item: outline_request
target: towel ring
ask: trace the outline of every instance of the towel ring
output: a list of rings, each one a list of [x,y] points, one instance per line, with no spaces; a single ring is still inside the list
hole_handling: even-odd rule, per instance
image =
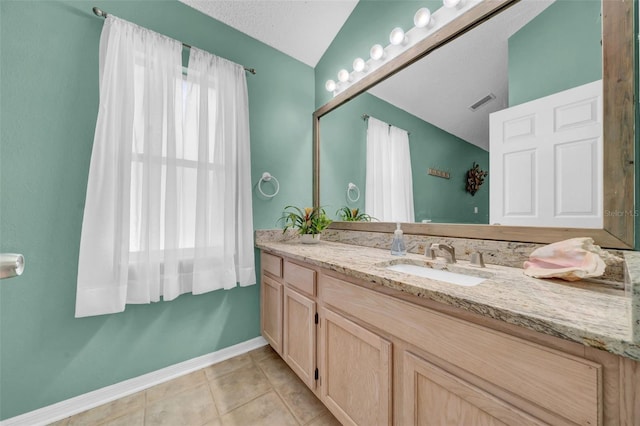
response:
[[[353,183],[349,182],[347,189],[347,196],[348,200],[352,202],[356,202],[359,200],[360,196],[360,191],[358,187]],[[350,194],[355,190],[356,194],[355,200]]]
[[[268,198],[272,198],[276,196],[278,194],[280,187],[278,180],[268,172],[264,172],[258,184],[258,189],[261,194],[265,197]],[[263,182],[270,182],[271,180],[275,181],[275,184],[276,188],[274,193],[272,194],[267,194],[262,190],[261,186]]]

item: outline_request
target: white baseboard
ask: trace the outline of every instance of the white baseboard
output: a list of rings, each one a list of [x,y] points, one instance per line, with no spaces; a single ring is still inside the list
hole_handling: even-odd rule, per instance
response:
[[[262,336],[247,341],[195,358],[118,383],[84,394],[14,417],[0,421],[0,426],[36,426],[48,424],[140,391],[189,373],[261,347],[268,343]]]

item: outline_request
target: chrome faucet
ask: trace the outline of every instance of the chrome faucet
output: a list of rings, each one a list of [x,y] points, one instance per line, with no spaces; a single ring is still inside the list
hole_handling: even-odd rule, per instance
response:
[[[455,248],[450,245],[440,243],[433,243],[425,249],[425,256],[429,257],[433,260],[437,259],[436,258],[436,250],[442,250],[450,254],[450,258],[446,258],[447,263],[456,263],[455,252]]]

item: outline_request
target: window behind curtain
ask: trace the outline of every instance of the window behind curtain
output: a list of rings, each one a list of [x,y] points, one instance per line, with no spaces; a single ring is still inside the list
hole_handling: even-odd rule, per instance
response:
[[[243,67],[195,48],[191,48],[187,80],[182,75],[182,45],[176,41],[109,15],[105,21],[100,43],[100,104],[89,173],[80,247],[76,309],[76,317],[121,312],[127,303],[147,303],[161,300],[171,300],[183,293],[199,294],[218,289],[255,284],[248,113],[248,95]]]

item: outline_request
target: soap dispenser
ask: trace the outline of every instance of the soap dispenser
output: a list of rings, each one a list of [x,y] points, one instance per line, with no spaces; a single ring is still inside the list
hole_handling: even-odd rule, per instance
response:
[[[401,224],[397,222],[397,228],[394,232],[394,235],[391,248],[391,255],[402,256],[406,255],[406,248],[403,235],[403,231],[401,229]]]

